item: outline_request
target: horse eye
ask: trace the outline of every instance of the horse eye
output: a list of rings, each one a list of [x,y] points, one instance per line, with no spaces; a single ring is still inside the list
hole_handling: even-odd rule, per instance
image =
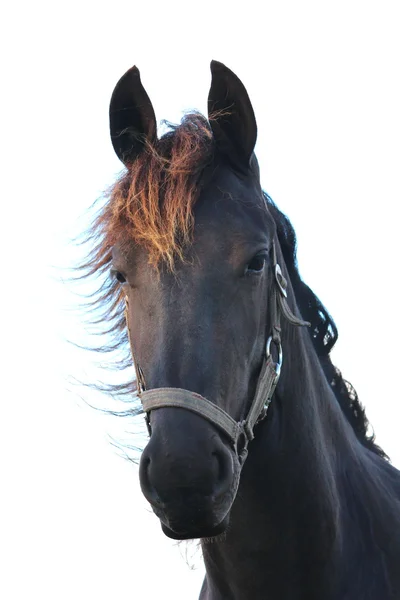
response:
[[[256,255],[250,262],[247,266],[246,271],[248,273],[260,273],[263,271],[265,264],[266,260],[265,256],[261,255]]]
[[[126,278],[125,277],[121,272],[114,270],[111,271],[112,275],[116,278],[118,282],[122,284],[126,282]]]

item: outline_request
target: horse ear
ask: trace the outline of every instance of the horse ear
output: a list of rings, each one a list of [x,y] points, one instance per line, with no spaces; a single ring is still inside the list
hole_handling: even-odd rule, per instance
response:
[[[240,170],[247,170],[255,146],[257,135],[257,127],[254,112],[247,92],[242,82],[233,72],[220,62],[212,61],[211,66],[212,80],[208,100],[208,111],[210,123],[218,150],[229,159],[232,164]]]
[[[112,94],[109,111],[111,140],[115,151],[120,160],[126,165],[131,164],[143,149],[146,140],[154,143],[157,133],[157,128],[154,110],[151,102],[141,82],[139,70],[134,66],[126,72],[118,82]]]

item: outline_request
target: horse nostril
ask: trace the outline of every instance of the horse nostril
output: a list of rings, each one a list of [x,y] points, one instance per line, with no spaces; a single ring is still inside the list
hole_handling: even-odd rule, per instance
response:
[[[225,494],[231,487],[234,473],[233,463],[232,461],[231,454],[223,445],[219,449],[212,452],[212,456],[214,457],[218,467],[217,482],[215,488],[214,497],[217,498]]]
[[[211,456],[215,457],[215,460],[217,464],[217,480],[220,481],[225,479],[227,474],[227,466],[223,456],[221,452],[217,451],[213,451]]]
[[[139,469],[140,484],[143,493],[146,498],[152,505],[161,506],[162,504],[158,494],[153,486],[150,481],[149,473],[149,469],[151,461],[150,457],[144,452],[142,455],[140,462]]]

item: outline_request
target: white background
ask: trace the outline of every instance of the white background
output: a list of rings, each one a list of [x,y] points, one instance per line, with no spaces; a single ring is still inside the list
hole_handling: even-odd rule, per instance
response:
[[[29,598],[89,600],[141,598],[196,599],[202,577],[201,561],[195,545],[176,545],[165,538],[141,496],[136,467],[118,456],[106,434],[140,443],[138,436],[130,437],[128,423],[114,420],[88,408],[84,401],[111,407],[109,401],[70,383],[72,377],[97,376],[90,355],[67,344],[66,339],[85,340],[84,319],[71,309],[78,303],[65,279],[79,252],[69,240],[87,226],[86,210],[121,168],[108,139],[108,102],[115,83],[130,65],[137,64],[159,119],[178,120],[185,109],[205,109],[210,80],[209,61],[213,58],[224,62],[242,78],[252,99],[259,127],[257,150],[264,187],[291,219],[298,234],[300,271],[334,316],[341,335],[333,359],[357,389],[376,432],[378,441],[400,467],[398,366],[399,344],[398,278],[400,118],[399,63],[400,55],[398,2],[385,1],[224,3],[204,2],[196,4],[115,1],[106,3],[16,2],[3,9],[1,31],[1,236],[3,263],[1,283],[2,359],[0,442],[1,448],[1,597],[5,599]]]

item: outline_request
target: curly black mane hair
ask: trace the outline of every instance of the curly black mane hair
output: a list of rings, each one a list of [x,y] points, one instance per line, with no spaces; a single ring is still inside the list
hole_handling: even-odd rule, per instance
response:
[[[374,434],[370,432],[370,425],[363,407],[353,386],[344,379],[339,369],[332,364],[330,353],[338,338],[338,331],[334,321],[315,293],[303,282],[300,276],[297,263],[297,241],[295,232],[289,220],[277,207],[271,198],[264,192],[266,202],[276,224],[278,238],[294,291],[297,304],[303,318],[312,324],[308,330],[326,377],[344,414],[351,425],[359,441],[370,450],[383,458],[388,458],[384,451],[376,444]]]

